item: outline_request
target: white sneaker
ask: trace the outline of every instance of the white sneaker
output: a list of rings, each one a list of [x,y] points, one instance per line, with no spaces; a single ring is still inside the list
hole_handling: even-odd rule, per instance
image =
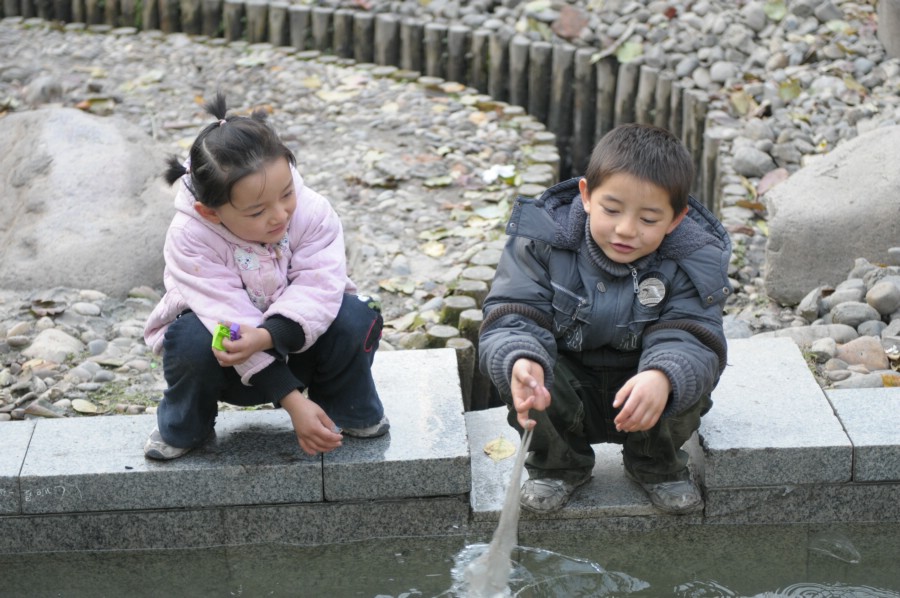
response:
[[[182,456],[191,450],[191,448],[181,448],[168,445],[162,438],[159,432],[158,428],[154,428],[144,446],[144,453],[146,458],[158,460],[171,460]]]
[[[381,436],[387,433],[391,427],[387,416],[383,416],[379,422],[371,426],[363,428],[343,428],[342,432],[349,436],[359,438],[372,438]]]

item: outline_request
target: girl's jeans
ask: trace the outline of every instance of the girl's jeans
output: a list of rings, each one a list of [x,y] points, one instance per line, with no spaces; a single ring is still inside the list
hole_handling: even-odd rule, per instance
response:
[[[308,391],[309,398],[319,404],[338,426],[350,428],[366,427],[378,423],[385,414],[370,371],[382,329],[382,316],[356,295],[345,294],[337,317],[325,333],[305,352],[288,354],[288,366],[295,376]],[[177,318],[166,331],[163,348],[164,374],[168,387],[157,411],[158,428],[164,441],[174,447],[191,448],[203,443],[213,430],[219,401],[242,406],[263,404],[273,401],[252,386],[245,386],[234,368],[220,366],[211,349],[212,335],[193,312],[186,312]]]
[[[591,444],[612,443],[623,445],[623,459],[626,470],[640,482],[651,484],[689,479],[688,457],[681,447],[699,427],[701,416],[710,409],[712,402],[708,396],[699,397],[695,404],[683,412],[662,417],[653,428],[646,431],[626,433],[616,430],[614,420],[620,410],[612,407],[615,394],[636,371],[630,368],[623,369],[591,367],[560,353],[555,367],[550,407],[544,412],[532,410],[530,416],[536,421],[526,466],[532,477],[564,478],[568,470],[591,471],[595,459]],[[508,422],[522,433],[509,397],[503,397],[509,405]]]

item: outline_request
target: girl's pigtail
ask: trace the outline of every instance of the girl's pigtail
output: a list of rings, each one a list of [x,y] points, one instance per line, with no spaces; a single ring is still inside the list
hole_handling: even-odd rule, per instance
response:
[[[227,108],[224,94],[220,91],[215,94],[214,99],[204,104],[205,111],[213,116],[220,121],[226,119]]]
[[[188,171],[180,160],[174,156],[170,156],[167,160],[167,167],[163,174],[164,178],[169,185],[173,185],[177,181],[183,177]]]

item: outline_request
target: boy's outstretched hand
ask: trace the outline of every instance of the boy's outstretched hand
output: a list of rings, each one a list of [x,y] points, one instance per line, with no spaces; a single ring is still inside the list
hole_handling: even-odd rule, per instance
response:
[[[613,408],[623,407],[614,420],[617,430],[627,432],[645,431],[653,427],[659,419],[666,406],[671,389],[671,384],[667,376],[661,370],[647,370],[637,374],[628,380],[617,393],[613,402]]]
[[[517,413],[517,419],[522,428],[527,430],[537,423],[529,418],[529,410],[534,409],[541,411],[545,410],[550,404],[551,399],[549,391],[544,387],[544,375],[543,366],[529,359],[521,358],[515,362],[512,371],[510,384],[514,408]]]
[[[319,405],[302,395],[298,390],[294,390],[281,400],[281,406],[289,413],[299,444],[303,451],[310,455],[315,455],[320,452],[328,452],[342,445],[342,435],[334,431],[336,427],[334,423]]]

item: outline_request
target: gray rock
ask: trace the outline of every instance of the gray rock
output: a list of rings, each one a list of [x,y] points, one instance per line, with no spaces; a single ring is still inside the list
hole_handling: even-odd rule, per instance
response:
[[[0,286],[12,289],[47,288],[57,286],[97,289],[120,296],[139,284],[162,284],[162,247],[166,228],[171,218],[171,196],[159,176],[165,156],[160,147],[138,127],[118,117],[103,118],[70,108],[53,108],[10,114],[0,120],[0,172],[11,173],[0,180],[0,205],[4,214],[17,214],[0,222]]]
[[[58,329],[50,328],[40,332],[28,348],[23,350],[22,354],[28,357],[42,359],[56,363],[63,363],[71,356],[77,355],[84,350],[84,345],[81,341]]]
[[[879,319],[880,315],[874,308],[866,303],[858,302],[849,301],[836,304],[830,313],[833,324],[844,324],[856,328],[865,321]]]
[[[881,280],[873,285],[866,294],[866,302],[876,310],[883,316],[891,314],[900,309],[900,286],[893,282],[888,280]]]
[[[900,185],[900,169],[885,169],[883,165],[900,163],[900,126],[880,128],[841,144],[836,149],[796,172],[765,195],[769,213],[769,236],[766,253],[766,291],[769,297],[785,305],[796,305],[810,289],[846,276],[857,256],[866,255],[880,261],[887,261],[887,249],[896,243],[897,220],[896,209],[896,190]],[[862,234],[846,235],[847,230],[866,232]],[[857,192],[865,187],[866,193]]]

